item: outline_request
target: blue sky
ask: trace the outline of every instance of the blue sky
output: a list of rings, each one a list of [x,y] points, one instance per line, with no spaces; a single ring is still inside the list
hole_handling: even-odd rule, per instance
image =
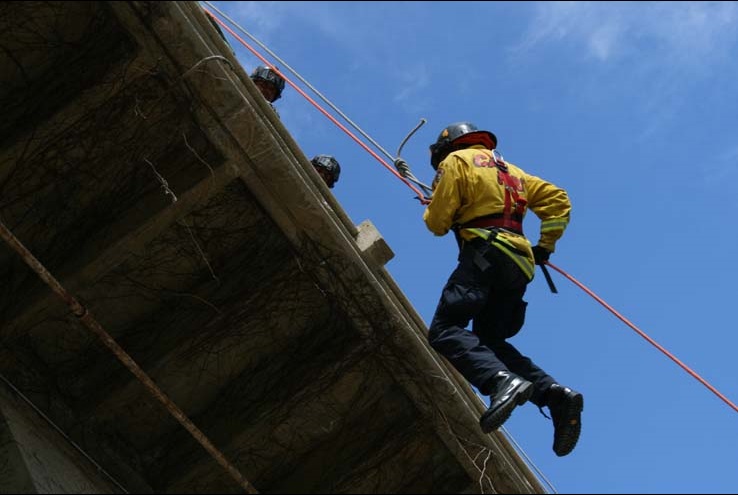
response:
[[[738,3],[734,2],[261,2],[215,2],[306,79],[392,154],[421,117],[429,120],[404,147],[403,155],[420,181],[431,183],[428,148],[444,126],[466,120],[497,134],[500,152],[509,161],[568,190],[573,206],[571,223],[550,261],[578,279],[734,402],[738,402],[736,299],[738,292],[737,234],[738,179]],[[564,277],[552,272],[560,294],[550,294],[540,270],[525,296],[529,303],[526,326],[511,342],[562,383],[584,393],[583,432],[575,452],[560,459],[551,451],[553,428],[532,404],[518,408],[504,427],[558,493],[735,493],[738,489],[738,413]],[[276,109],[307,157],[322,153],[335,155],[342,165],[342,176],[332,191],[356,225],[370,218],[396,254],[386,267],[427,323],[432,317],[441,290],[457,259],[453,237],[433,237],[422,222],[423,207],[413,196],[413,192],[288,86]],[[261,62],[227,35],[248,73]],[[534,244],[537,239],[538,220],[530,213],[524,228]]]

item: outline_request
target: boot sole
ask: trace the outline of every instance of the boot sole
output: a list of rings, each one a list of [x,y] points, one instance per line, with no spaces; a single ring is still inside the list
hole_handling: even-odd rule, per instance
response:
[[[490,433],[500,428],[511,415],[515,407],[523,404],[529,400],[533,391],[533,384],[528,381],[516,389],[512,397],[497,410],[490,414],[483,414],[480,420],[480,424],[481,428],[484,433]]]
[[[581,413],[583,410],[583,395],[578,393],[568,403],[565,411],[562,417],[562,421],[566,426],[561,427],[565,433],[563,433],[559,436],[558,441],[555,440],[553,449],[557,456],[562,457],[568,455],[575,447],[578,441],[581,431]],[[576,421],[576,424],[571,424],[572,421]]]

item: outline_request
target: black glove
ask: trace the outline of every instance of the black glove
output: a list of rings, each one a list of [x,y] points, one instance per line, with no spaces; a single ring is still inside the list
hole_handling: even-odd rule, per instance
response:
[[[532,247],[535,263],[538,265],[544,265],[548,260],[552,252],[538,245],[537,246]]]

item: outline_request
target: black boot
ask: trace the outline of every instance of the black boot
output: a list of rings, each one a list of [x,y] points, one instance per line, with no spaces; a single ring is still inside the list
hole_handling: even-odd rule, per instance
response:
[[[583,409],[583,395],[571,389],[554,383],[549,389],[547,399],[549,408],[554,426],[554,436],[553,449],[557,456],[564,456],[570,453],[575,447],[579,438],[581,430],[581,413]]]
[[[524,404],[530,397],[533,391],[532,383],[510,372],[500,371],[493,378],[493,387],[494,392],[490,395],[490,405],[487,411],[483,413],[480,419],[480,425],[484,433],[489,433],[500,428],[509,417],[516,406]]]

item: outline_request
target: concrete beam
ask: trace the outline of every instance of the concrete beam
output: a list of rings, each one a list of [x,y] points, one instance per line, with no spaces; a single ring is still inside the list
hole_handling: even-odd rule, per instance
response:
[[[380,265],[384,265],[394,257],[394,253],[381,235],[371,221],[367,219],[357,226],[358,232],[356,239],[357,244],[360,250],[371,259]]]

